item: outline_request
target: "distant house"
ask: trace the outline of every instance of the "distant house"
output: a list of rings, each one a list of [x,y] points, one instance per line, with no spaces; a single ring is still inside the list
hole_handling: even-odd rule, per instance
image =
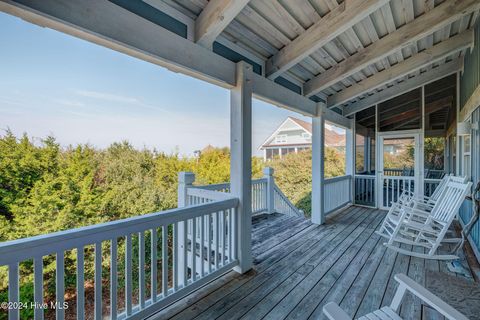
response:
[[[270,160],[275,157],[281,157],[289,153],[296,153],[303,150],[311,148],[312,124],[293,117],[288,117],[265,141],[260,147],[259,149],[264,151],[264,161]],[[345,146],[345,135],[325,127],[325,146],[330,147],[334,147],[340,150],[344,150]]]

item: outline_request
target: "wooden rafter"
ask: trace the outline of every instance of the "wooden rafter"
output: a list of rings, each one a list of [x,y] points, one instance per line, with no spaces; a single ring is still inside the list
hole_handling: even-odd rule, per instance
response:
[[[378,88],[388,83],[401,78],[412,72],[420,69],[437,61],[445,58],[454,53],[462,50],[473,45],[474,37],[473,30],[468,30],[460,34],[455,36],[421,52],[408,59],[378,73],[328,98],[328,107],[334,107],[353,99],[358,96]]]
[[[431,70],[397,84],[377,93],[351,104],[344,108],[344,115],[350,115],[364,109],[403,94],[421,86],[435,81],[459,71],[463,65],[463,61],[462,57],[439,66]]]
[[[207,5],[202,11],[195,22],[195,41],[202,46],[209,48],[220,34],[240,12],[247,5],[250,0],[210,0]]]
[[[446,0],[438,6],[397,30],[386,36],[380,40],[373,43],[368,47],[317,76],[306,82],[304,86],[304,95],[311,96],[331,86],[345,78],[386,57],[420,39],[450,24],[463,16],[476,10],[480,7],[480,2],[477,0]]]
[[[376,10],[388,2],[390,0],[364,0],[360,1],[354,0],[345,0],[343,3],[331,11],[294,40],[269,59],[266,64],[266,75],[271,79],[275,78],[338,36]]]
[[[397,123],[407,119],[415,119],[420,117],[421,112],[418,104],[415,108],[402,112],[398,113],[398,112],[393,113],[384,116],[380,123],[381,127]],[[448,97],[437,100],[425,105],[425,115],[429,115],[444,108],[451,107],[453,100],[453,96]]]

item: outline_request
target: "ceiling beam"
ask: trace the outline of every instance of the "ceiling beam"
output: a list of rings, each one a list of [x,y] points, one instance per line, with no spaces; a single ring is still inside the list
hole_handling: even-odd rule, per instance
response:
[[[362,50],[305,83],[303,92],[307,96],[311,96],[358,72],[370,65],[380,60],[385,58],[401,49],[410,45],[415,41],[421,39],[461,18],[463,16],[476,10],[480,7],[480,2],[477,0],[446,0],[435,8],[417,18],[411,22],[391,33]]]
[[[266,62],[266,74],[268,78],[274,79],[323,46],[381,7],[390,1],[388,0],[346,0],[327,14],[274,55]]]
[[[215,40],[230,23],[243,9],[247,5],[250,0],[210,0],[195,21],[195,42],[209,49]]]
[[[342,104],[358,96],[378,88],[390,82],[394,81],[437,61],[445,58],[454,53],[469,47],[473,46],[474,40],[474,34],[473,30],[468,30],[460,34],[455,36],[421,52],[395,65],[357,83],[328,98],[328,107],[331,108]]]
[[[367,108],[371,106],[385,101],[422,86],[457,72],[463,68],[463,58],[461,57],[432,69],[426,72],[397,84],[394,85],[388,88],[349,105],[344,108],[344,115],[347,116]]]
[[[421,112],[420,108],[416,107],[415,108],[398,113],[394,113],[387,115],[381,120],[380,125],[382,127],[396,123],[410,118],[415,119],[420,117]],[[425,105],[425,114],[426,116],[437,111],[447,107],[451,107],[453,101],[453,97],[452,96],[437,100]]]
[[[53,29],[164,67],[174,72],[185,74],[220,86],[229,89],[235,87],[236,64],[195,43],[173,33],[118,6],[107,0],[84,0],[80,1],[62,0],[0,0],[0,11],[16,16],[35,24]],[[327,120],[344,127],[350,128],[350,120],[326,108],[325,104],[317,103],[282,86],[260,75],[254,74],[252,78],[254,94],[256,98],[268,101],[274,105],[294,111],[309,116],[316,116],[322,111],[325,115]]]

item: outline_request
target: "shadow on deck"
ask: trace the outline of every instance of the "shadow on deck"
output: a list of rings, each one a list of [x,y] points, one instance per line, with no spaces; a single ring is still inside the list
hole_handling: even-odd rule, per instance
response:
[[[385,216],[385,211],[352,206],[328,218],[326,224],[317,226],[302,218],[295,218],[277,214],[256,216],[253,220],[253,242],[254,269],[242,276],[232,271],[175,303],[154,316],[150,319],[323,319],[322,308],[325,303],[335,301],[348,313],[356,318],[391,302],[396,286],[393,276],[398,273],[405,273],[423,286],[430,271],[456,276],[447,269],[445,262],[419,259],[398,254],[383,247],[384,239],[374,233]],[[401,312],[405,319],[442,319],[439,314],[408,294],[402,305]],[[463,265],[468,265],[464,258]]]

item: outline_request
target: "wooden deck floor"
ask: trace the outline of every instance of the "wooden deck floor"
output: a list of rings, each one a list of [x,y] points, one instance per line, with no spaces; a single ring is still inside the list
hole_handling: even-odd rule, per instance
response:
[[[374,233],[385,215],[385,211],[376,210],[359,207],[350,207],[328,219],[325,225],[317,226],[302,218],[292,218],[276,214],[255,217],[253,221],[253,252],[255,259],[255,268],[243,276],[232,271],[222,277],[172,305],[156,315],[151,319],[323,319],[322,308],[326,302],[335,301],[350,314],[358,317],[391,302],[396,286],[393,276],[398,273],[405,273],[423,285],[425,281],[426,270],[439,271],[454,275],[447,270],[445,262],[429,261],[397,254],[383,246],[384,240]],[[440,319],[439,315],[408,295],[402,306],[401,313],[405,319]]]

